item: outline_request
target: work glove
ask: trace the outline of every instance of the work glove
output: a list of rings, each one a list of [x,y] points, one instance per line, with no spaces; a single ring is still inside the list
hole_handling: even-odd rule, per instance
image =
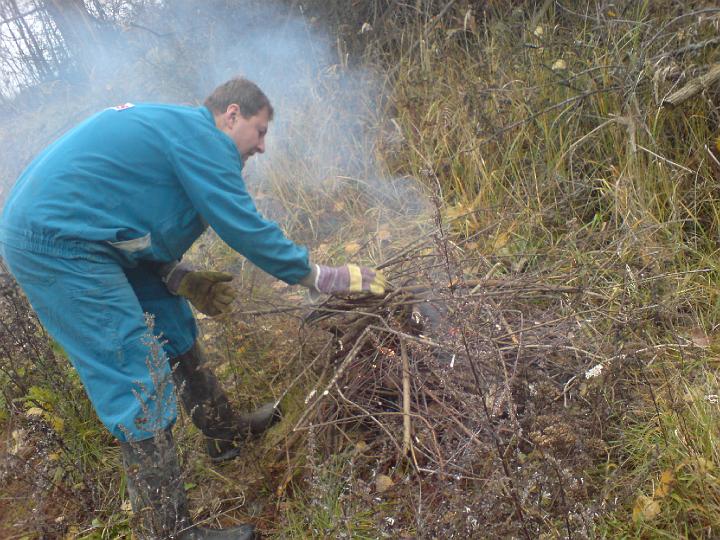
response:
[[[352,264],[348,264],[337,267],[332,267],[320,265],[312,265],[312,271],[300,283],[309,288],[311,292],[327,294],[368,292],[377,295],[385,294],[386,281],[382,271]]]
[[[214,271],[195,271],[185,264],[181,263],[174,266],[163,278],[170,292],[187,298],[199,312],[212,317],[228,311],[236,295],[235,289],[228,283],[234,278],[231,274]]]

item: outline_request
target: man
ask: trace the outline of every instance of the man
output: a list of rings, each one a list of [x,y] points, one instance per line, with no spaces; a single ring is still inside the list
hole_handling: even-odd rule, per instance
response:
[[[177,262],[208,225],[230,246],[265,271],[289,284],[301,284],[316,292],[384,292],[383,276],[371,269],[354,266],[330,267],[309,264],[307,250],[288,240],[276,223],[265,220],[257,211],[242,181],[241,168],[253,154],[265,152],[265,136],[274,111],[268,99],[254,83],[238,77],[219,86],[200,107],[129,103],[99,112],[70,131],[40,154],[23,173],[8,198],[0,223],[0,247],[7,265],[23,289],[43,325],[69,355],[102,422],[120,442],[130,498],[142,537],[254,539],[254,529],[249,525],[220,531],[191,525],[171,431],[176,414],[172,378],[189,416],[207,438],[209,456],[217,461],[236,457],[247,434],[261,432],[273,422],[276,410],[270,405],[246,416],[234,414],[213,373],[204,366],[193,315],[185,297],[199,310],[213,316],[228,308],[233,296],[227,273],[197,272]],[[162,335],[162,344],[149,334],[144,312],[154,315],[154,335]]]

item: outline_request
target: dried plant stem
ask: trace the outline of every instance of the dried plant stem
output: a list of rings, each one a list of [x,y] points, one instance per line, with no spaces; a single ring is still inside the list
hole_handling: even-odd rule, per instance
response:
[[[360,334],[353,347],[347,355],[331,380],[313,403],[307,407],[293,429],[293,431],[297,431],[304,423],[307,419],[311,411],[321,402],[323,397],[328,394],[337,381],[344,372],[348,365],[354,360],[367,338],[369,330],[369,326]],[[315,391],[314,391],[310,395],[314,395]]]
[[[406,456],[412,445],[411,437],[410,397],[410,377],[409,360],[404,341],[401,338],[400,343],[403,374],[402,380],[403,386],[403,441],[402,452]]]

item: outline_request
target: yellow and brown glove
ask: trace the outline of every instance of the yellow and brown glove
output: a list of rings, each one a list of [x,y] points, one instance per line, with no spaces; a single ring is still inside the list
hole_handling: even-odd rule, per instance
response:
[[[210,271],[194,271],[190,266],[183,263],[179,263],[170,267],[164,275],[163,280],[171,293],[187,298],[198,311],[211,317],[229,311],[236,296],[235,289],[228,283],[234,279],[232,275],[224,272]]]

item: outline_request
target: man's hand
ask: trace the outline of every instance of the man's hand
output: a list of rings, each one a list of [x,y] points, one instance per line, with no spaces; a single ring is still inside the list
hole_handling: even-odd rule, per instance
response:
[[[369,292],[376,295],[381,295],[385,294],[386,282],[385,277],[381,271],[352,264],[348,264],[343,266],[333,267],[318,265],[313,265],[313,271],[300,282],[311,289],[324,294],[362,292]]]
[[[183,275],[179,282],[175,293],[188,299],[197,310],[209,316],[215,316],[228,311],[236,295],[234,288],[228,283],[234,278],[231,274],[213,271],[189,271]]]

